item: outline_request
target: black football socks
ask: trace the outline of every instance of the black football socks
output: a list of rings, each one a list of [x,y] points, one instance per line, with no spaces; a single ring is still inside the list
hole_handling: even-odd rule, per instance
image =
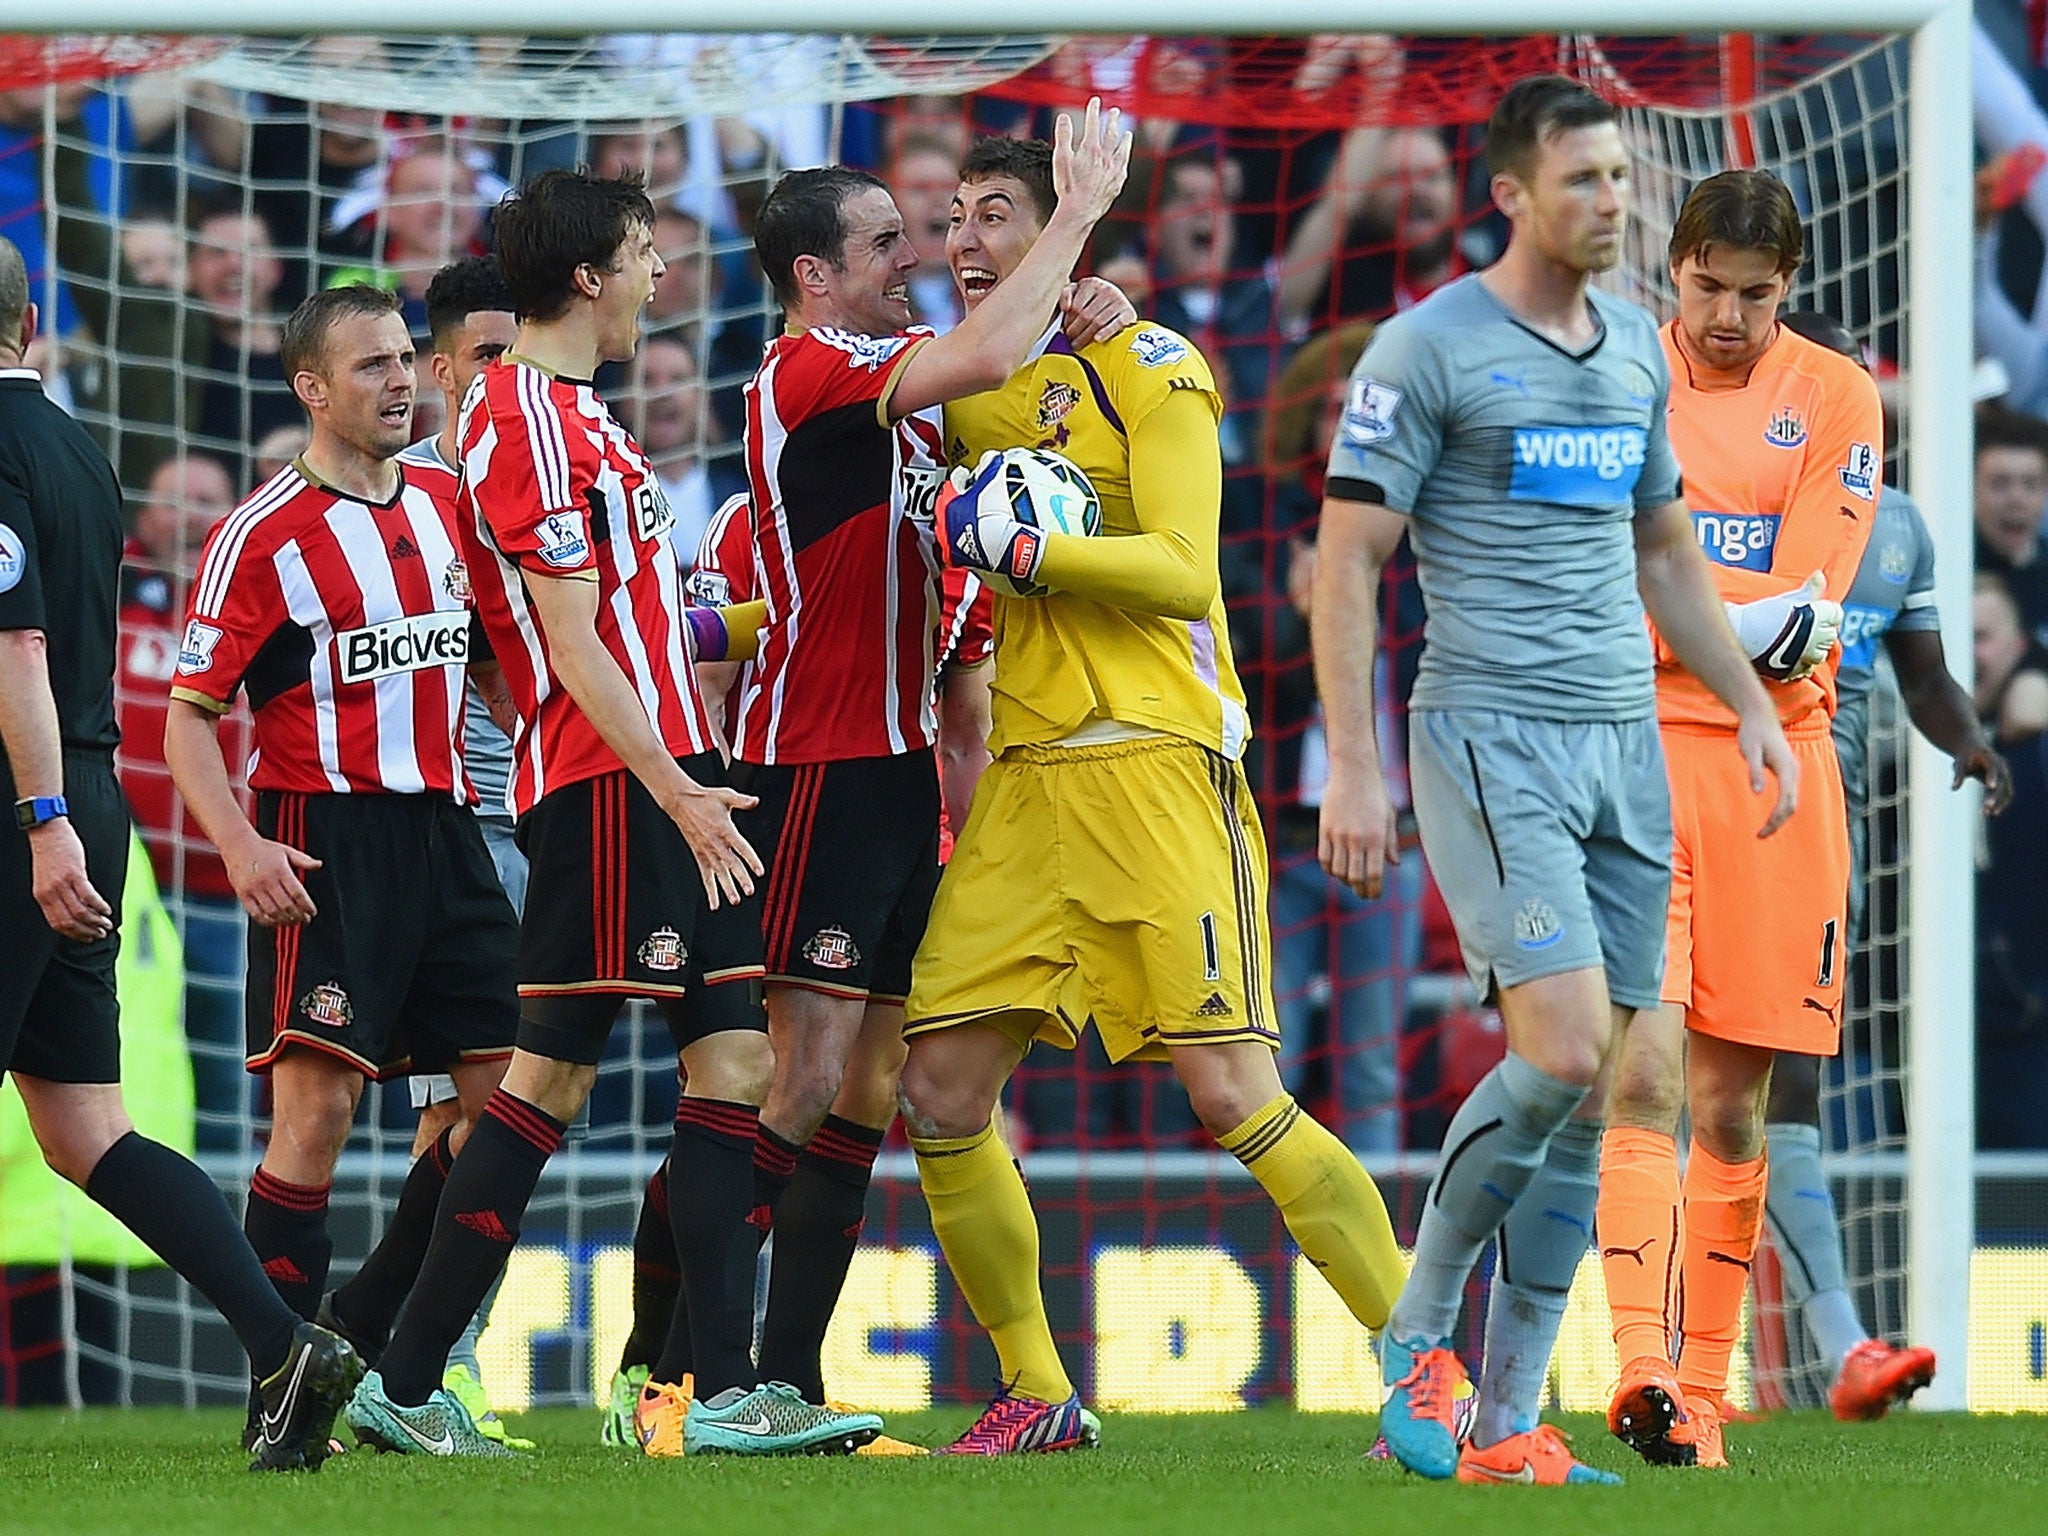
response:
[[[821,1360],[822,1344],[859,1240],[872,1171],[885,1132],[829,1115],[798,1159],[796,1171],[776,1210],[768,1306],[759,1362],[761,1379],[788,1383],[812,1403],[824,1402]]]
[[[504,1266],[546,1162],[558,1146],[566,1125],[500,1088],[492,1095],[446,1178],[425,1259],[379,1368],[386,1395],[397,1405],[421,1405],[440,1385],[450,1351]]]
[[[275,1372],[288,1358],[298,1318],[267,1276],[215,1184],[195,1164],[169,1148],[131,1131],[118,1140],[97,1163],[85,1184],[86,1194],[115,1217],[205,1297],[233,1327],[259,1379]]]

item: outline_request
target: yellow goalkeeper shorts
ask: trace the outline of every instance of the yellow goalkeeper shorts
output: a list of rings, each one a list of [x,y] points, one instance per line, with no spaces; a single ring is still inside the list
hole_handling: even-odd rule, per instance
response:
[[[939,890],[913,966],[906,1035],[973,1022],[990,1023],[1027,1046],[1036,1038],[1071,1050],[1090,1021],[1098,1028],[1110,1060],[1165,1058],[1167,1045],[1256,1040],[1279,1049],[1270,992],[1267,855],[1252,795],[1240,766],[1189,740],[1161,737],[1081,747],[1013,746],[986,770]]]

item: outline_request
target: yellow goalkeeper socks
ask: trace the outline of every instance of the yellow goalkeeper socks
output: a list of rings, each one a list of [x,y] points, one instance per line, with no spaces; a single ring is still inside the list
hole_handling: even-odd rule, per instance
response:
[[[1041,1292],[1039,1232],[1022,1176],[992,1125],[961,1139],[910,1138],[935,1233],[963,1296],[996,1347],[1004,1380],[1015,1395],[1052,1403],[1064,1402],[1074,1394],[1051,1335]]]
[[[1219,1144],[1244,1164],[1274,1201],[1301,1250],[1362,1324],[1376,1331],[1383,1327],[1407,1274],[1384,1203],[1374,1183],[1351,1151],[1284,1092],[1219,1139]]]

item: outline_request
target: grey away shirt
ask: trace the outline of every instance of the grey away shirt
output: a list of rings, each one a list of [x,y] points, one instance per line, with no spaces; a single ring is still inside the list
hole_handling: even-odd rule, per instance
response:
[[[1665,428],[1670,379],[1654,322],[1644,310],[1595,290],[1587,295],[1603,331],[1587,352],[1574,356],[1524,325],[1473,275],[1456,280],[1381,326],[1352,374],[1347,405],[1328,468],[1333,495],[1363,494],[1407,515],[1428,617],[1412,709],[1474,710],[1555,720],[1616,721],[1651,717],[1655,708],[1652,654],[1636,580],[1634,519],[1679,497],[1681,477]]]
[[[1853,804],[1862,805],[1866,793],[1869,711],[1879,641],[1890,631],[1940,631],[1940,618],[1935,601],[1935,549],[1921,511],[1908,494],[1886,485],[1879,495],[1872,535],[1845,602],[1833,732],[1844,780]]]

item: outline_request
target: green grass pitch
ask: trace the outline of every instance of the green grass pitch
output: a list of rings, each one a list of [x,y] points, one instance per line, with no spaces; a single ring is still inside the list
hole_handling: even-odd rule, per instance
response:
[[[772,1536],[1096,1536],[1100,1533],[1377,1536],[1381,1533],[1676,1536],[1796,1536],[2048,1529],[2048,1427],[2039,1420],[1899,1414],[1879,1424],[1845,1427],[1819,1415],[1787,1415],[1730,1432],[1732,1470],[1718,1475],[1643,1467],[1591,1418],[1567,1421],[1581,1455],[1628,1478],[1625,1488],[1530,1489],[1429,1484],[1361,1456],[1372,1435],[1371,1420],[1267,1410],[1218,1417],[1108,1417],[1102,1450],[993,1463],[897,1459],[650,1462],[599,1447],[594,1412],[541,1412],[516,1421],[541,1449],[521,1464],[425,1462],[350,1452],[314,1476],[253,1476],[232,1444],[242,1417],[234,1411],[0,1412],[0,1532],[192,1536],[477,1536],[768,1533]],[[893,1432],[930,1443],[959,1430],[970,1414],[957,1410],[891,1419]]]

